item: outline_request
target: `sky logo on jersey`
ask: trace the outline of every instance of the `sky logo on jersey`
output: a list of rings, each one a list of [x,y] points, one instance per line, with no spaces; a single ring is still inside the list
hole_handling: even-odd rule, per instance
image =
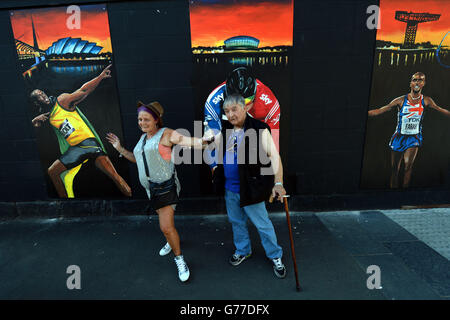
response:
[[[264,101],[265,104],[267,105],[273,102],[272,101],[268,96],[269,95],[263,94],[262,94],[260,98],[263,102]]]
[[[221,93],[221,94],[217,96],[213,99],[213,103],[216,104],[217,104],[221,101],[223,100],[223,93]]]

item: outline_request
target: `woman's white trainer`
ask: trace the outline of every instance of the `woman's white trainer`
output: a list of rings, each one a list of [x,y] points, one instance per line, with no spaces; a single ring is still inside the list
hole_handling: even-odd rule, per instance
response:
[[[159,252],[160,257],[161,256],[164,256],[170,253],[172,249],[171,248],[170,244],[168,243],[166,243],[161,249]]]
[[[179,279],[183,282],[187,281],[190,275],[189,269],[182,255],[181,255],[174,257],[174,260],[177,266]]]

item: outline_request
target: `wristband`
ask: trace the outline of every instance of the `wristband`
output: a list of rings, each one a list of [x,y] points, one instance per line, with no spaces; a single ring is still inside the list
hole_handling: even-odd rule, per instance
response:
[[[283,188],[283,186],[282,182],[279,182],[275,183],[275,186],[278,185],[282,186]]]

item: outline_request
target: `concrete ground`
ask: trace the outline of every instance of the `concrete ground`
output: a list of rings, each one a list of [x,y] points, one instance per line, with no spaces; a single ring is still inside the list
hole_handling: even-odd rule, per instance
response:
[[[234,249],[230,224],[225,215],[199,216],[176,216],[176,226],[182,240],[182,250],[191,271],[191,277],[187,283],[181,283],[178,279],[172,254],[161,258],[157,253],[165,242],[159,228],[157,216],[90,217],[80,218],[8,220],[0,222],[0,299],[91,299],[204,301],[221,300],[231,301],[256,300],[262,302],[269,300],[450,300],[450,252],[449,248],[450,230],[450,208],[335,212],[290,212],[300,284],[303,290],[299,293],[295,289],[295,280],[285,213],[270,213],[280,244],[284,250],[283,261],[287,267],[287,277],[280,280],[274,276],[271,264],[265,255],[255,228],[250,226],[253,256],[235,268],[227,262]],[[79,266],[81,289],[68,290],[67,281],[72,274],[67,272],[67,268],[73,265]],[[379,288],[368,289],[369,284],[376,284],[374,268],[379,268]]]

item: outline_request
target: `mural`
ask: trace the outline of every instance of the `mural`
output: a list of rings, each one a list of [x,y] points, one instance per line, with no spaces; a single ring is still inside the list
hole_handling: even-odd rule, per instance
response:
[[[210,128],[216,128],[220,126],[221,110],[221,104],[225,90],[225,81],[228,74],[233,70],[239,67],[245,67],[257,79],[256,92],[253,98],[253,104],[248,113],[252,116],[270,125],[277,148],[279,145],[279,135],[281,108],[288,107],[290,103],[289,98],[290,91],[289,80],[289,61],[292,45],[293,23],[293,1],[246,1],[237,2],[223,1],[190,1],[191,38],[196,76],[194,77],[196,84],[198,105],[205,108],[202,110]]]
[[[375,52],[362,173],[361,188],[387,188],[430,187],[444,185],[449,158],[450,132],[450,92],[448,88],[450,77],[450,40],[447,36],[450,29],[450,1],[420,1],[380,0],[380,28],[377,32],[376,48]]]
[[[47,182],[49,196],[62,198],[87,197],[114,197],[120,195],[131,196],[130,188],[122,176],[127,170],[125,164],[119,163],[117,157],[111,159],[107,154],[117,154],[108,150],[109,145],[102,142],[107,132],[114,131],[122,137],[122,130],[117,92],[112,64],[113,57],[106,4],[30,9],[9,11],[17,53],[19,71],[23,77],[30,104],[31,124],[36,129],[37,143],[42,166]]]
[[[226,89],[225,83],[228,75],[237,68],[241,68],[243,75],[248,74],[257,81],[255,86],[250,88],[245,96],[249,115],[266,123],[270,126],[275,143],[282,156],[287,150],[288,141],[283,141],[283,132],[289,132],[289,125],[282,120],[288,118],[291,102],[291,56],[293,41],[293,0],[247,0],[241,1],[209,0],[190,0],[190,8],[191,42],[194,68],[193,73],[194,100],[196,107],[196,119],[200,119],[212,129],[221,128],[220,120],[226,118],[222,110],[222,106]],[[209,172],[206,168],[203,181],[209,181]],[[208,193],[212,189],[207,186],[202,191]]]

